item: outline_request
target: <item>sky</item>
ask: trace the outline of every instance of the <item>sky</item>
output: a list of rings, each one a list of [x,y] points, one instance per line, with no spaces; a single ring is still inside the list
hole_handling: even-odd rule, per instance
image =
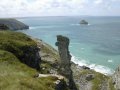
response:
[[[81,15],[98,16],[120,16],[120,0],[0,0],[0,17],[19,17],[36,16],[77,16]]]

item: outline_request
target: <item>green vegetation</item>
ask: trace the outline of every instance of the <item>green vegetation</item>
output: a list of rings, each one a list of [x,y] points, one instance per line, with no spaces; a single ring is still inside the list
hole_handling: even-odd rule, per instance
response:
[[[55,77],[38,78],[34,78],[34,77],[38,72],[34,69],[29,67],[23,63],[21,63],[22,59],[21,61],[22,58],[21,58],[25,53],[28,53],[28,55],[31,55],[32,53],[31,51],[30,53],[26,52],[26,50],[30,50],[28,48],[32,47],[36,47],[36,43],[27,36],[24,34],[15,32],[5,31],[0,31],[0,90],[54,90],[55,86],[54,82],[58,79]],[[27,59],[26,61],[30,61],[29,60],[30,59],[24,58]]]
[[[100,73],[96,72],[95,73],[95,79],[93,79],[92,83],[93,81],[93,88],[91,89],[96,90],[102,90],[100,88],[102,87],[99,85],[102,85],[102,83],[109,79],[108,77]]]
[[[111,77],[109,77],[105,75],[100,73],[93,70],[83,70],[78,74],[81,74],[77,76],[86,76],[88,74],[93,74],[94,76],[94,78],[87,82],[91,82],[92,84],[92,90],[101,90],[101,86],[105,87],[104,86],[106,87],[108,85],[109,90],[115,90],[113,84],[112,85],[112,81]],[[77,77],[75,78],[80,78],[78,77]]]
[[[116,90],[114,87],[114,85],[111,77],[110,76],[109,83],[110,90]]]

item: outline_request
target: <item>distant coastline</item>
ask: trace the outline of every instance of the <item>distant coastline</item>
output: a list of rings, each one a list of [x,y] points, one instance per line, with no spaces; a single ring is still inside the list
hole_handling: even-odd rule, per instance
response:
[[[4,18],[2,19],[1,17],[0,22],[0,29],[3,29],[4,31],[5,28],[9,30],[18,30],[29,29],[29,26],[24,24],[24,23],[21,22],[15,19],[11,18]]]

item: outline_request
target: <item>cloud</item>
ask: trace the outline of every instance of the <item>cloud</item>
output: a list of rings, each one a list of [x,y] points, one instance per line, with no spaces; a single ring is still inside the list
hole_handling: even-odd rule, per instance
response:
[[[114,13],[115,10],[114,10],[116,6],[117,5],[117,8],[120,8],[120,6],[118,5],[116,4],[119,4],[120,4],[120,0],[103,0],[105,1],[101,0],[0,0],[0,16],[34,16],[51,15],[85,15],[83,14],[90,15],[95,15],[99,14],[101,15],[108,12],[107,9],[111,9]],[[100,12],[100,13],[98,12],[99,10]]]
[[[97,0],[93,3],[98,4],[99,4],[103,3],[103,0]]]

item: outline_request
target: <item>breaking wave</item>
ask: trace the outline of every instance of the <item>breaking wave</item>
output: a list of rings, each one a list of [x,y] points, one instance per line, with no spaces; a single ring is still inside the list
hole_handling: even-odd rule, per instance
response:
[[[86,66],[90,68],[91,69],[96,70],[94,71],[102,73],[106,75],[110,75],[114,73],[114,70],[111,69],[105,66],[94,64],[92,64],[88,62],[85,60],[79,60],[73,55],[72,54],[72,58],[71,58],[74,63],[79,65],[80,66]]]

